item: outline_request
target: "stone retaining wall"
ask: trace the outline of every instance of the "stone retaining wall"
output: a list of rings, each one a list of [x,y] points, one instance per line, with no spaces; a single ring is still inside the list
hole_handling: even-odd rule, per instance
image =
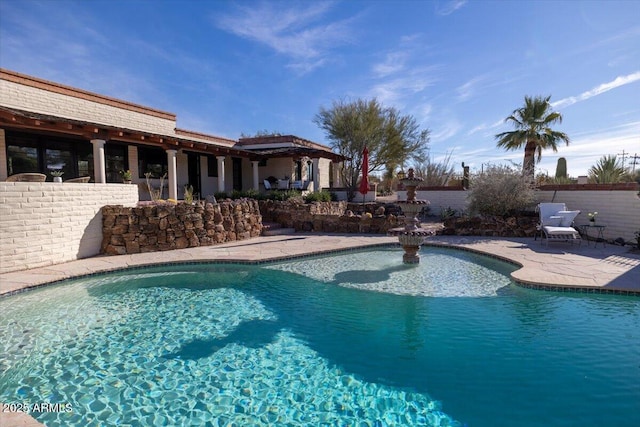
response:
[[[207,246],[232,241],[243,240],[259,236],[262,231],[262,219],[257,201],[249,199],[223,201],[218,204],[200,202],[193,204],[177,203],[152,204],[138,207],[106,206],[102,208],[103,222],[103,236],[101,252],[110,255],[172,250],[190,247]]]
[[[345,201],[333,202],[325,202],[303,203],[295,199],[284,201],[263,200],[259,202],[262,215],[264,221],[278,223],[287,228],[293,228],[297,231],[306,232],[364,233],[385,234],[389,229],[397,226],[397,216],[388,212],[384,215],[376,215],[375,211],[382,204],[370,203],[363,205],[352,204]],[[372,213],[371,217],[364,218],[356,214],[362,211]],[[348,215],[351,210],[352,214]]]

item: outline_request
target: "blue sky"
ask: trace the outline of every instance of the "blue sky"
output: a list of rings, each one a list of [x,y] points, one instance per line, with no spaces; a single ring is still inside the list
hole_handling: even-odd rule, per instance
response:
[[[561,146],[558,153],[544,152],[539,168],[554,175],[557,157],[566,156],[570,176],[583,175],[602,155],[627,153],[640,155],[640,1],[357,1],[248,1],[0,0],[0,67],[175,113],[181,128],[232,138],[264,130],[296,135],[322,143],[328,143],[324,133],[312,120],[321,107],[330,108],[333,101],[376,98],[385,106],[397,108],[402,114],[414,116],[422,128],[431,129],[431,155],[438,160],[448,153],[457,169],[463,161],[475,170],[487,164],[521,163],[523,153],[496,149],[494,134],[512,129],[502,121],[524,102],[524,96],[548,95],[565,120],[556,129],[567,133],[572,141],[569,147]]]

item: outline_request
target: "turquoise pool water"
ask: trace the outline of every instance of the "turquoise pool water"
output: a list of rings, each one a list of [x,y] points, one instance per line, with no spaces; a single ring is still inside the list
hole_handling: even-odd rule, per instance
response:
[[[402,252],[394,248],[365,251],[262,265],[186,265],[151,268],[83,279],[0,299],[0,403],[70,403],[73,411],[31,414],[49,426],[283,425],[380,426],[640,426],[640,298],[609,295],[567,294],[521,289],[507,278],[513,267],[492,259],[454,250],[423,248],[419,267],[401,265]]]

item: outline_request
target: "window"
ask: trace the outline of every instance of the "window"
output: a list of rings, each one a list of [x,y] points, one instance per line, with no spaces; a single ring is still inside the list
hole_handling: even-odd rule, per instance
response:
[[[302,180],[302,161],[298,160],[296,161],[295,162],[295,180]]]
[[[65,178],[75,176],[75,169],[72,152],[69,150],[54,149],[48,148],[45,151],[45,169],[49,175],[53,171],[63,171]]]
[[[139,177],[141,178],[145,178],[145,174],[150,172],[152,178],[159,178],[168,172],[168,166],[167,155],[164,150],[158,148],[138,147]]]
[[[218,177],[218,168],[217,159],[216,157],[212,155],[208,155],[207,157],[208,171],[208,177]]]
[[[93,154],[91,142],[82,140],[52,136],[45,134],[34,134],[11,131],[6,131],[5,136],[6,140],[7,166],[8,175],[31,172],[47,174],[50,181],[50,173],[55,170],[60,170],[64,172],[63,178],[68,179],[81,176],[93,176]]]
[[[105,146],[105,160],[106,182],[111,183],[122,183],[122,176],[119,172],[129,169],[128,165],[127,146],[120,144],[108,142]]]
[[[40,171],[38,164],[39,162],[38,150],[36,147],[32,147],[15,145],[7,145],[8,163],[8,175],[11,175],[19,173],[38,172]]]

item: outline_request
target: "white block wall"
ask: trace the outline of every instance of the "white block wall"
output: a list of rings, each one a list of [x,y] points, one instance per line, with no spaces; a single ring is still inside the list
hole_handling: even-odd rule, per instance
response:
[[[113,106],[79,97],[62,94],[6,80],[0,80],[0,96],[1,104],[6,107],[63,117],[76,120],[157,134],[174,135],[176,124],[175,116],[164,114],[167,118],[160,117],[154,114],[147,114],[129,109]]]
[[[581,214],[575,219],[576,225],[588,223],[588,212],[598,211],[597,223],[606,226],[604,233],[605,238],[610,239],[622,238],[626,241],[635,241],[635,232],[640,230],[640,198],[636,190],[559,190],[557,191],[536,191],[537,202],[556,202],[565,203],[570,210],[580,210]],[[443,208],[450,207],[458,211],[466,211],[468,191],[459,191],[417,191],[417,199],[430,200],[431,214],[439,216]],[[398,200],[406,200],[406,191],[398,191]]]
[[[427,200],[430,202],[430,214],[433,215],[440,216],[443,209],[451,208],[459,212],[467,210],[467,199],[468,192],[463,190],[444,190],[442,191],[416,191],[416,199]],[[402,190],[403,191],[397,191],[398,196],[398,200],[406,200],[406,191]]]
[[[621,237],[627,241],[635,239],[634,233],[640,230],[640,198],[637,191],[606,191],[565,191],[560,190],[556,191],[539,191],[539,202],[558,202],[565,203],[570,210],[580,210],[581,214],[574,220],[577,225],[588,223],[588,212],[598,212],[597,223],[606,226],[604,233],[606,239],[615,239]]]
[[[134,207],[138,200],[138,187],[134,185],[117,184],[55,183],[0,182],[0,273],[56,264],[96,255],[100,252],[102,237],[102,220],[101,207],[110,204],[119,204]]]

